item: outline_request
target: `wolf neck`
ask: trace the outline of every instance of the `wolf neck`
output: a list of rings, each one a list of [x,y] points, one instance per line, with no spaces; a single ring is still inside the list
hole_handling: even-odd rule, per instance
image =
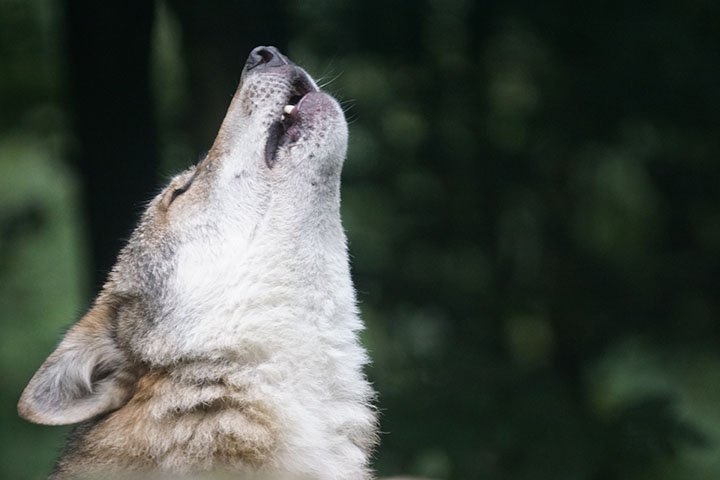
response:
[[[214,435],[229,435],[253,452],[264,452],[261,459],[242,459],[241,463],[264,466],[268,462],[293,478],[336,479],[368,479],[368,453],[375,440],[375,415],[369,407],[373,393],[361,370],[368,359],[356,336],[363,326],[357,314],[343,231],[339,219],[337,203],[322,206],[330,210],[313,215],[299,201],[293,205],[272,205],[245,252],[223,252],[226,268],[216,271],[199,264],[188,272],[199,276],[199,283],[177,293],[183,328],[163,328],[162,322],[146,337],[144,351],[157,354],[149,363],[162,364],[167,374],[144,395],[151,397],[177,399],[175,403],[152,407],[152,416],[169,429],[188,430],[178,422],[178,412],[206,415],[197,428],[206,428]],[[195,453],[177,457],[169,446],[163,469],[190,470],[197,467],[186,462],[205,457]],[[230,420],[215,426],[217,416],[224,415]],[[235,462],[223,453],[223,463]],[[179,350],[168,350],[168,345],[179,346]],[[180,451],[195,448],[191,443]],[[169,396],[166,389],[178,390]],[[175,433],[164,433],[170,439]]]
[[[291,242],[288,237],[259,235],[257,239],[270,240],[269,245],[279,245],[276,254],[266,248],[249,256],[251,263],[245,266],[257,273],[239,284],[235,307],[224,320],[219,311],[215,319],[233,327],[225,336],[227,349],[222,354],[230,366],[219,382],[240,395],[239,403],[263,412],[261,430],[259,448],[264,448],[269,437],[272,463],[295,477],[323,479],[369,479],[368,456],[374,440],[375,417],[370,407],[372,391],[361,370],[367,362],[366,353],[359,344],[356,333],[363,327],[356,313],[355,301],[342,236],[329,251],[318,252],[318,245],[328,245],[326,240],[303,238],[306,245],[294,243],[294,256],[289,245],[281,246],[276,242]],[[211,377],[199,363],[196,372],[185,372],[190,376]],[[327,235],[343,235],[340,229]],[[222,344],[216,339],[211,344]]]
[[[375,441],[375,415],[370,406],[373,393],[361,370],[368,359],[356,336],[362,325],[356,312],[343,241],[336,252],[311,258],[317,265],[309,266],[307,258],[293,260],[278,254],[273,264],[266,258],[254,277],[239,277],[206,308],[186,325],[179,338],[170,338],[171,332],[161,330],[147,335],[149,348],[156,344],[160,354],[164,345],[184,342],[185,357],[162,367],[153,367],[137,381],[136,393],[124,407],[81,429],[74,450],[74,455],[97,459],[99,467],[91,465],[77,473],[60,466],[58,478],[71,478],[73,473],[86,474],[100,473],[99,468],[120,470],[146,462],[141,468],[179,473],[213,470],[259,471],[271,474],[270,478],[330,480],[369,480],[368,456]],[[245,257],[261,261],[260,254]],[[67,457],[67,465],[73,465],[73,458]]]
[[[288,184],[277,189],[269,201],[266,212],[253,231],[238,269],[241,274],[242,288],[251,287],[252,293],[238,292],[237,298],[245,300],[268,321],[275,315],[291,314],[296,317],[301,328],[319,326],[324,321],[331,321],[328,332],[346,328],[358,329],[354,293],[349,270],[346,239],[340,220],[339,203],[339,189],[337,184],[324,184],[308,190],[309,185],[294,189],[305,194],[291,194],[283,190]]]

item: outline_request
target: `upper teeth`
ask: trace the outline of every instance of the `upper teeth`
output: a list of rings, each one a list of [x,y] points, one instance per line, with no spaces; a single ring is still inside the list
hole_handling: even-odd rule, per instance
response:
[[[289,115],[291,115],[295,112],[296,108],[296,106],[294,105],[287,105],[283,108],[283,112]]]

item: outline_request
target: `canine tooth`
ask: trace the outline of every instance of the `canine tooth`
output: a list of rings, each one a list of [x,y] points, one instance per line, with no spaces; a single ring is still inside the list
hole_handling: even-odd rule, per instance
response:
[[[296,106],[292,105],[286,105],[283,109],[284,113],[289,114],[287,115],[292,115],[296,109]]]

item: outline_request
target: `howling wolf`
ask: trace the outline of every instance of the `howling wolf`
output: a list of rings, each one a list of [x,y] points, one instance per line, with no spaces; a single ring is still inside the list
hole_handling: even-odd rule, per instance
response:
[[[357,337],[363,326],[357,311],[340,214],[340,174],[347,147],[347,125],[337,101],[321,91],[308,74],[273,47],[258,47],[250,53],[238,87],[214,144],[204,160],[175,177],[149,205],[89,311],[74,324],[27,385],[17,407],[21,417],[45,425],[78,424],[51,478],[175,478],[212,472],[243,478],[362,480],[370,478],[369,454],[376,441],[376,416],[372,404],[374,394],[362,370],[368,358]]]

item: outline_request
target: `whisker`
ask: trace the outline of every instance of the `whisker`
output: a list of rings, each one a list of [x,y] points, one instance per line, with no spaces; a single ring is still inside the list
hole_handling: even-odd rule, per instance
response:
[[[335,81],[339,78],[344,74],[344,71],[342,71],[338,73],[333,77],[327,81],[323,83],[318,83],[320,88],[322,89],[326,87]]]
[[[342,108],[345,109],[350,109],[356,106],[358,102],[354,99],[350,99],[344,100],[340,99],[339,102]]]

